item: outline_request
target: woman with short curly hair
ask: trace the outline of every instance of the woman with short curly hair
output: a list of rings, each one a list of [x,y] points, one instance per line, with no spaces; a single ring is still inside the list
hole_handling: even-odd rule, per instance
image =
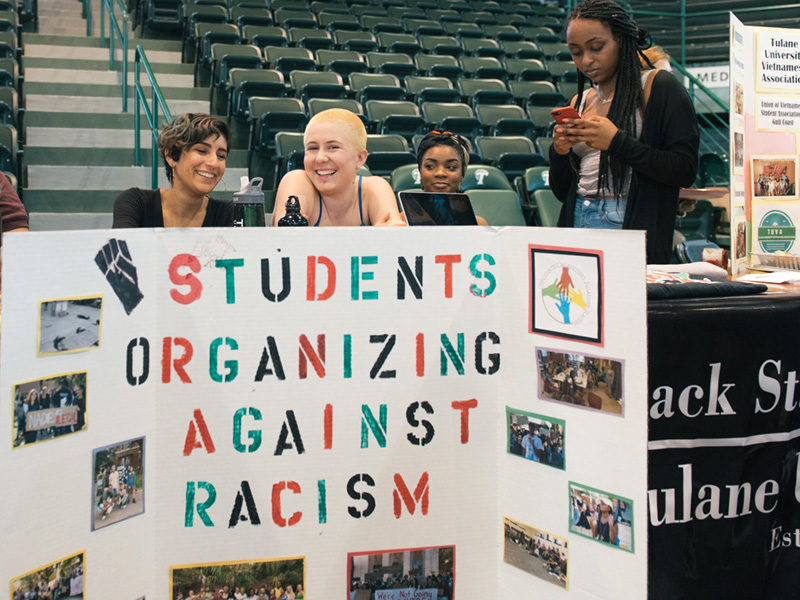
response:
[[[158,139],[158,146],[170,185],[169,189],[146,190],[130,187],[115,200],[113,228],[152,227],[207,227],[232,225],[232,208],[230,202],[210,198],[209,194],[214,190],[225,172],[228,149],[229,130],[227,124],[219,118],[205,114],[187,113],[172,120],[162,131]]]

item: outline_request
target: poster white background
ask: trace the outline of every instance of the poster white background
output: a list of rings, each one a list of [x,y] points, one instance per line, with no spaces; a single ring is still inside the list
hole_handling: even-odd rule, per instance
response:
[[[455,598],[507,597],[521,588],[555,593],[554,584],[502,563],[503,515],[570,540],[569,587],[574,597],[642,597],[646,588],[646,373],[644,273],[644,236],[640,233],[535,229],[441,228],[429,230],[222,231],[110,231],[9,235],[4,240],[4,284],[0,378],[0,463],[9,484],[0,489],[0,529],[5,540],[19,540],[0,549],[0,579],[6,581],[84,549],[86,598],[167,598],[170,565],[305,556],[307,598],[346,597],[347,552],[456,545]],[[604,251],[606,322],[604,347],[528,334],[530,301],[528,245],[533,243]],[[536,348],[541,346],[625,360],[625,418],[545,403],[536,397]],[[12,450],[13,384],[87,369],[87,431]],[[92,532],[92,449],[146,436],[146,513]],[[36,358],[36,330],[39,299],[104,294],[102,346],[82,352]],[[567,479],[634,499],[635,552],[631,554],[567,532],[569,514]],[[567,472],[523,464],[506,453],[505,406],[564,419],[568,425]],[[94,262],[95,253],[112,237],[127,240],[145,300],[128,316]],[[183,252],[201,259],[202,297],[188,306],[170,300],[169,262]],[[179,336],[191,341],[195,355],[186,368],[193,383],[161,382],[162,338]],[[411,491],[424,471],[429,474],[429,514],[393,515],[393,474],[400,473]],[[336,267],[336,290],[328,301],[307,301],[307,256],[327,256]],[[208,513],[215,526],[204,527],[195,512],[193,527],[184,527],[187,482],[212,482],[218,497]],[[245,421],[244,434],[256,425],[264,433],[260,449],[241,454],[233,446],[233,413],[250,405],[262,411],[262,422]],[[129,340],[141,337],[150,341],[150,375],[144,385],[132,386],[126,382],[125,359]],[[423,298],[397,299],[397,257],[424,260]],[[347,495],[347,479],[362,472],[374,477],[375,512],[367,518],[353,519],[347,507],[365,505]],[[298,377],[298,338],[305,334],[313,346],[321,333],[327,341],[324,379],[309,365],[307,379]],[[241,481],[250,482],[262,525],[227,525]],[[187,457],[182,452],[194,409],[202,409],[217,450],[211,454],[200,448]],[[291,258],[292,293],[281,303],[269,302],[262,293],[261,259],[270,259],[272,291],[280,291],[280,258]],[[413,402],[428,402],[435,436],[426,447],[413,446],[406,436],[423,432],[406,421],[407,407]],[[299,483],[302,494],[283,493],[283,514],[304,513],[298,525],[281,528],[272,521],[271,486],[285,479]],[[238,376],[226,384],[210,378],[210,346],[215,338],[237,339],[238,350],[220,346],[220,372],[225,360],[238,360]],[[362,408],[366,403],[377,417],[380,404],[387,405],[386,448],[380,448],[370,432],[367,448],[361,448]],[[286,378],[253,379],[268,335],[278,344]],[[287,410],[294,411],[306,451],[274,453]],[[492,351],[501,354],[501,369],[494,375],[482,374],[476,366],[476,337],[489,330],[498,334],[501,344],[483,346],[483,365]],[[396,378],[368,377],[381,346],[369,337],[394,334],[397,343],[383,368],[396,370]],[[456,346],[459,332],[464,336],[464,375],[448,362],[448,375],[442,376],[442,333]],[[377,256],[376,265],[360,264],[359,292],[378,291],[378,298],[353,300],[352,257]],[[471,411],[469,444],[462,443],[459,414],[450,403],[476,398],[479,406]],[[235,304],[227,303],[226,270],[214,266],[216,259],[245,259],[235,271]],[[326,404],[333,405],[333,449],[323,448],[323,417]],[[435,256],[461,256],[452,269],[452,298],[445,297],[445,269]],[[318,481],[327,482],[327,523],[319,523]],[[469,264],[477,256],[473,269],[493,273],[495,291],[483,298],[470,290],[487,290],[490,278],[473,275]],[[424,333],[424,376],[417,377],[416,336]],[[351,341],[351,377],[346,376],[346,335]],[[324,288],[324,276],[318,272],[317,292]]]

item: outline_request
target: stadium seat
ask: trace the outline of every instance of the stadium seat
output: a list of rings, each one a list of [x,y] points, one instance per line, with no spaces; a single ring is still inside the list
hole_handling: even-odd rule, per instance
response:
[[[505,51],[495,40],[480,38],[462,38],[460,42],[467,55],[479,57],[490,57],[500,59],[505,58]]]
[[[521,74],[528,70],[534,69],[539,70],[545,69],[545,66],[543,62],[537,59],[525,58],[527,59],[517,58],[510,58],[506,57],[504,64],[509,74],[509,78],[522,80],[526,79]]]
[[[229,71],[234,68],[258,69],[263,68],[262,56],[259,48],[251,45],[223,44],[218,44],[211,45],[211,73],[210,84],[212,88],[224,90],[227,85],[229,77]]]
[[[461,94],[458,90],[454,89],[451,81],[444,77],[407,76],[404,83],[407,93],[421,107],[423,102],[460,102],[461,98]]]
[[[507,105],[476,105],[476,114],[487,134],[497,136],[524,136],[532,140],[535,138],[535,124],[527,116],[524,110],[515,104]]]
[[[423,50],[428,54],[453,56],[457,58],[464,54],[464,49],[455,37],[442,35],[420,35],[419,42]]]
[[[309,10],[300,10],[284,8],[276,8],[273,13],[275,23],[279,24],[283,27],[287,29],[294,27],[309,28],[314,28],[319,24],[316,15]],[[274,0],[273,5],[274,8]]]
[[[311,71],[316,70],[317,64],[311,51],[305,48],[297,48],[277,46],[265,46],[263,50],[264,59],[268,66],[283,73],[284,77],[288,79],[290,72],[296,70],[302,70]]]
[[[383,14],[377,15],[362,15],[360,19],[363,30],[372,32],[377,35],[381,33],[396,33],[400,34],[405,33],[403,26],[400,19],[389,17],[383,11],[379,11]]]
[[[513,190],[496,190],[471,189],[465,191],[470,200],[474,213],[484,218],[490,226],[525,226],[525,220],[518,197]]]
[[[466,76],[477,79],[499,79],[504,81],[508,79],[509,75],[508,71],[497,58],[489,57],[485,57],[465,56],[460,59],[460,65],[464,70]]]
[[[461,41],[468,38],[473,39],[477,39],[486,38],[486,35],[479,25],[473,22],[455,21],[447,21],[442,24],[444,31],[444,35],[454,36]]]
[[[555,120],[551,113],[552,108],[533,105],[526,105],[526,111],[531,120],[535,123],[537,136],[546,136],[552,129],[555,124]]]
[[[229,23],[198,23],[196,27],[195,34],[196,46],[191,52],[192,57],[189,61],[194,63],[194,77],[195,85],[197,85],[199,72],[202,71],[207,76],[210,70],[211,64],[211,48],[213,44],[222,43],[234,45],[241,43],[240,33],[238,28],[234,25]]]
[[[509,25],[500,25],[498,24],[494,25],[488,24],[482,26],[484,31],[488,37],[500,41],[522,41],[523,37],[516,27]]]
[[[245,42],[257,46],[263,50],[267,46],[283,47],[288,45],[288,36],[285,30],[281,27],[246,24],[241,29],[243,38]]]
[[[249,100],[254,96],[280,98],[286,95],[287,89],[281,72],[273,69],[231,69],[228,73],[228,116],[236,119],[241,122],[246,121],[250,113]]]
[[[431,128],[443,131],[449,131],[460,135],[472,141],[481,130],[481,123],[475,116],[473,109],[468,104],[458,103],[444,103],[426,102],[421,107],[423,116]]]
[[[360,117],[364,122],[366,120],[361,103],[356,100],[351,98],[339,99],[315,98],[310,98],[307,103],[309,119],[322,111],[332,108],[341,108],[352,112]]]
[[[304,148],[304,134],[295,132],[280,131],[275,134],[275,167],[274,182],[277,184],[288,171],[300,168],[303,168]]]
[[[539,136],[534,141],[534,143],[537,153],[544,157],[549,166],[549,156],[550,148],[553,143],[553,137]]]
[[[354,51],[364,54],[378,50],[378,46],[377,39],[373,33],[364,31],[337,30],[333,32],[333,37],[337,48],[341,50]]]
[[[395,168],[390,177],[390,182],[393,190],[396,194],[401,191],[413,190],[417,190],[421,188],[421,180],[418,166],[416,163],[403,165]]]
[[[540,93],[555,93],[556,89],[555,85],[549,81],[529,81],[511,80],[508,84],[509,89],[514,96],[516,102],[521,106],[527,106],[529,97],[533,94]]]
[[[507,57],[510,57],[524,59],[534,59],[543,60],[545,55],[534,42],[525,40],[521,41],[513,41],[507,40],[500,42],[500,45],[503,49]]]
[[[562,204],[555,196],[551,190],[547,188],[533,190],[533,198],[535,209],[536,225],[547,227],[556,227],[561,210]]]
[[[271,12],[266,7],[260,8],[240,6],[235,6],[230,9],[230,22],[236,25],[243,34],[245,27],[249,25],[262,26],[272,26],[274,22]]]
[[[414,135],[423,134],[427,131],[426,121],[421,116],[417,105],[409,101],[394,101],[368,100],[365,104],[367,118],[373,126],[373,132],[381,134],[397,134],[403,136],[407,141],[411,141]]]
[[[405,31],[417,36],[437,36],[446,34],[445,30],[439,22],[426,18],[419,18],[411,16],[411,17],[401,18]]]
[[[464,75],[464,70],[454,57],[445,55],[435,55],[417,54],[414,58],[419,73],[435,77],[445,77],[449,79],[454,83]]]
[[[421,51],[421,46],[417,39],[414,35],[407,33],[399,33],[381,32],[377,34],[378,44],[382,51],[413,56]]]
[[[504,82],[498,79],[469,79],[463,78],[458,81],[457,87],[466,102],[467,102],[474,108],[482,104],[511,104],[514,100],[514,96],[507,88]]]
[[[329,50],[321,49],[316,52],[317,62],[323,69],[335,72],[341,75],[346,85],[349,83],[349,76],[354,73],[361,73],[366,72],[369,68],[362,54],[354,51],[334,50]]]
[[[517,177],[522,175],[529,167],[541,166],[545,165],[545,159],[536,153],[532,140],[522,136],[507,136],[503,137],[485,136],[478,136],[475,140],[475,145],[482,160],[488,164],[495,166],[503,171],[511,183]]]
[[[275,133],[279,131],[289,131],[302,132],[308,120],[305,107],[301,101],[296,98],[265,98],[256,96],[249,99],[250,120],[255,124],[253,134],[254,146],[259,146],[271,149],[275,144]]]
[[[567,72],[575,72],[576,70],[575,64],[571,61],[556,61],[550,60],[547,64],[547,69],[550,71],[553,81],[556,82]]]
[[[290,45],[309,49],[313,52],[323,49],[332,49],[334,45],[333,39],[331,35],[327,30],[323,29],[299,27],[290,27],[288,30],[289,41]]]
[[[344,84],[341,76],[337,73],[330,71],[298,71],[290,72],[290,82],[291,86],[295,91],[295,97],[299,98],[307,105],[309,99],[314,98],[331,98],[342,99],[347,97],[348,91]]]
[[[417,68],[411,57],[405,54],[401,54],[380,52],[369,52],[365,57],[368,65],[370,69],[376,72],[393,74],[402,82],[406,76],[416,74]]]
[[[467,166],[461,186],[462,190],[480,189],[489,190],[508,190],[515,191],[505,174],[500,170],[493,166],[480,164],[475,165],[471,164]]]

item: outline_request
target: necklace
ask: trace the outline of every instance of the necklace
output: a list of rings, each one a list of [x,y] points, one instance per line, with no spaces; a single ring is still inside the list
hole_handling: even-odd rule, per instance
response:
[[[595,91],[598,98],[601,100],[601,105],[605,105],[613,101],[614,97],[614,93],[608,98],[603,98],[600,93],[599,88],[600,87],[595,87]]]

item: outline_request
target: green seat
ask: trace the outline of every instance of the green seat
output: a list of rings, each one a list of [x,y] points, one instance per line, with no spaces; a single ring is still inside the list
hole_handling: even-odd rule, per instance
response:
[[[514,100],[514,96],[508,89],[504,81],[500,79],[471,79],[463,78],[458,81],[457,86],[462,95],[470,105],[477,109],[478,106],[487,104],[496,105],[511,104]]]
[[[283,28],[273,26],[257,25],[249,24],[241,27],[243,39],[248,43],[255,45],[263,49],[268,46],[279,47],[283,47],[288,45],[288,36]]]
[[[273,158],[275,166],[274,182],[276,187],[284,176],[288,171],[304,168],[303,160],[304,158],[304,137],[303,133],[296,132],[280,131],[275,134],[275,155]]]
[[[300,132],[304,131],[308,118],[305,113],[305,107],[300,99],[292,98],[276,98],[250,97],[249,102],[249,109],[251,125],[251,139],[250,148],[251,152],[258,153],[274,149],[276,133],[280,131],[289,131]]]
[[[541,60],[533,58],[516,58],[505,58],[505,65],[508,71],[510,79],[520,79],[521,73],[531,69],[545,69],[544,63]]]
[[[515,104],[507,105],[477,105],[476,114],[487,133],[496,136],[524,136],[533,140],[535,136],[535,125],[527,116],[524,110]]]
[[[332,49],[334,45],[333,39],[331,35],[327,30],[323,29],[300,27],[292,27],[288,29],[289,40],[290,44],[300,47],[306,48],[314,52],[321,49]]]
[[[469,198],[475,214],[484,218],[490,226],[525,226],[525,221],[518,197],[513,190],[494,190],[472,189],[465,192]]]
[[[419,73],[434,77],[446,77],[455,84],[460,78],[464,76],[464,70],[458,62],[455,57],[447,55],[419,54],[413,58]]]
[[[523,136],[506,136],[502,137],[488,136],[478,136],[475,141],[478,152],[483,161],[502,170],[511,183],[515,178],[522,175],[529,167],[542,166],[547,162],[543,157],[535,153],[535,148],[531,139]]]
[[[298,71],[290,72],[290,78],[291,86],[295,91],[295,97],[299,98],[307,105],[308,100],[312,98],[334,98],[341,99],[347,97],[347,89],[343,83],[342,77],[337,73],[330,71]]]
[[[460,59],[460,65],[463,69],[466,76],[476,79],[497,79],[505,81],[509,78],[509,74],[507,70],[497,58],[484,56],[466,56]]]
[[[319,98],[310,98],[307,103],[309,119],[322,111],[332,108],[341,108],[354,113],[364,120],[363,107],[357,100],[350,98],[341,99]]]
[[[706,187],[714,185],[722,185],[727,186],[729,182],[729,167],[725,160],[720,154],[714,153],[706,153],[700,156],[698,166],[698,178],[700,187]]]
[[[539,166],[527,169],[521,176],[515,179],[514,186],[521,201],[524,215],[527,223],[531,225],[536,224],[536,207],[533,195],[534,191],[540,189],[549,189],[549,166]]]
[[[562,204],[555,196],[550,189],[542,188],[533,191],[533,199],[536,209],[537,225],[547,227],[556,227],[561,210]]]
[[[529,105],[529,99],[533,94],[544,93],[556,93],[556,86],[550,81],[528,81],[514,80],[509,82],[508,87],[513,94],[517,103],[521,106]]]
[[[241,121],[246,119],[249,115],[249,99],[254,96],[267,97],[284,97],[287,91],[282,74],[278,71],[270,69],[248,69],[234,68],[229,71],[228,82],[228,92],[229,96],[228,109],[228,115]]]
[[[430,127],[442,131],[448,131],[464,136],[472,141],[481,130],[481,123],[475,116],[473,109],[468,104],[458,103],[445,103],[427,102],[422,105],[422,114]]]
[[[288,78],[291,72],[295,70],[299,70],[312,71],[316,70],[317,64],[311,51],[305,48],[277,46],[266,46],[263,48],[264,60],[270,67],[283,73],[285,78]]]
[[[271,26],[274,22],[271,12],[264,5],[263,7],[241,6],[233,6],[230,10],[230,21],[238,27],[244,33],[244,27],[249,25],[260,26]]]
[[[402,82],[406,76],[416,74],[417,68],[411,56],[405,54],[401,54],[384,52],[368,52],[365,57],[370,70],[380,73],[387,73],[395,75]]]
[[[355,51],[365,54],[374,51],[378,51],[378,46],[377,39],[374,34],[368,31],[334,30],[333,35],[335,44],[342,50]]]
[[[497,168],[490,165],[468,165],[462,182],[461,189],[465,191],[470,190],[503,190],[514,191],[513,187],[504,173]]]
[[[402,191],[417,190],[421,188],[421,180],[418,165],[416,164],[408,164],[397,167],[392,173],[390,178],[390,182],[395,193]]]
[[[397,134],[402,136],[410,142],[414,135],[422,134],[427,131],[426,121],[420,115],[418,106],[412,102],[403,100],[396,101],[368,100],[365,104],[367,117],[370,122],[375,133],[386,134]]]

